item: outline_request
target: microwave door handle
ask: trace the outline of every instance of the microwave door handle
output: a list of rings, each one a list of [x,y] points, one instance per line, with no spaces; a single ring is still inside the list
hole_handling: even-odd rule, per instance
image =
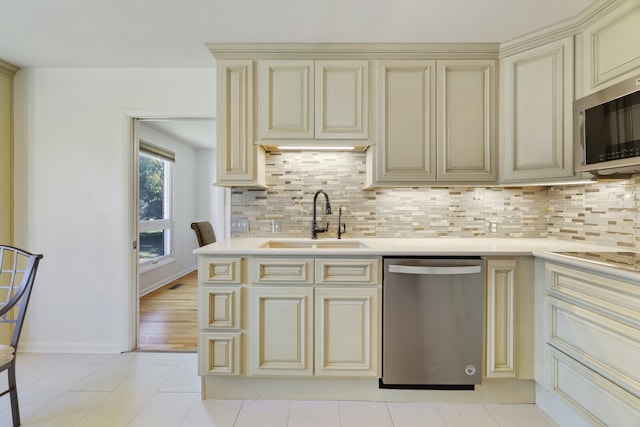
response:
[[[476,274],[481,272],[481,266],[477,265],[469,266],[420,266],[398,265],[389,265],[388,272],[392,273],[422,275],[441,275],[464,274]]]

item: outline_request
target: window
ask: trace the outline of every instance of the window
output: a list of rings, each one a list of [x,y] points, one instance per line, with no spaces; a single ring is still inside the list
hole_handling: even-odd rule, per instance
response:
[[[150,266],[157,263],[164,258],[172,256],[173,252],[172,196],[171,192],[172,168],[175,157],[173,153],[147,143],[140,140],[139,161],[139,266]]]

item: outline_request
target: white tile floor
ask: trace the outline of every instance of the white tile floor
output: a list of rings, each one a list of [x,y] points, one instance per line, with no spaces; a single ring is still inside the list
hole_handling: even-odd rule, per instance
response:
[[[39,354],[20,353],[18,357],[18,385],[23,427],[178,427],[411,427],[552,427],[557,426],[534,405],[399,403],[344,401],[225,401],[200,399],[200,381],[196,374],[196,355],[182,353],[131,353],[115,355]],[[11,426],[11,418],[8,395],[0,398],[0,427]],[[6,375],[2,375],[1,384],[6,384]]]

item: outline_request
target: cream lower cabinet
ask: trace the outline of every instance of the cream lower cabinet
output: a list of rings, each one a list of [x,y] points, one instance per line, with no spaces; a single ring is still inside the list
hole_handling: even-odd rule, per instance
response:
[[[546,276],[543,310],[543,325],[544,343],[542,372],[536,374],[537,379],[555,396],[565,402],[591,424],[614,426],[640,426],[640,368],[638,362],[640,351],[640,282],[634,283],[602,274],[547,262],[545,266]]]
[[[249,362],[249,375],[257,376],[262,375],[282,375],[293,376],[300,375],[307,376],[313,373],[313,287],[277,286],[271,287],[253,286],[249,288],[249,307],[250,311],[249,330],[250,347]]]
[[[249,289],[249,341],[248,374],[252,376],[324,376],[377,377],[379,373],[379,306],[380,282],[379,259],[346,259],[268,258],[251,259],[252,280]]]
[[[207,257],[201,257],[199,261],[198,281],[199,285],[198,323],[199,332],[198,347],[198,369],[199,375],[241,375],[242,327],[243,304],[242,273],[244,263],[242,258]]]
[[[316,288],[315,293],[315,375],[330,376],[361,376],[376,377],[378,373],[378,314],[379,288]]]
[[[486,360],[485,377],[490,378],[516,378],[516,327],[515,323],[516,305],[516,258],[508,259],[487,259],[486,264],[485,296],[486,302]]]

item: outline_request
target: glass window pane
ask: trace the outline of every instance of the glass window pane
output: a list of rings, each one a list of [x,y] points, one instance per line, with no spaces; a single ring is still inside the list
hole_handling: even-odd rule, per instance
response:
[[[144,232],[140,233],[139,242],[139,261],[140,263],[154,259],[165,255],[169,255],[166,250],[168,247],[169,229],[161,230],[149,232]]]
[[[141,221],[166,219],[165,206],[165,162],[161,160],[145,155],[141,153],[139,157],[139,213]]]

